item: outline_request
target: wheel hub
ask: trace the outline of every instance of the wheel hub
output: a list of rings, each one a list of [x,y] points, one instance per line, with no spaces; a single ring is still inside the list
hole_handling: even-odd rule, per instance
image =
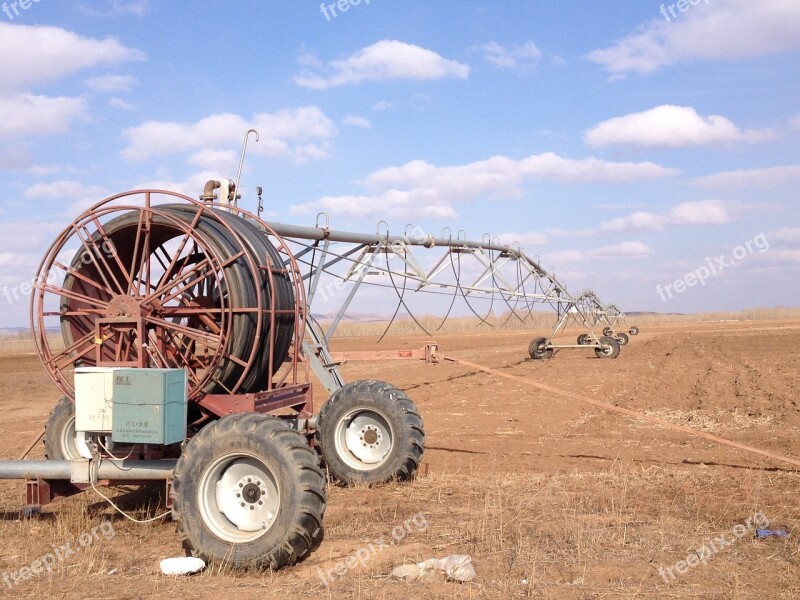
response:
[[[369,413],[362,413],[352,419],[345,429],[344,444],[349,452],[362,463],[370,465],[375,465],[383,461],[391,450],[391,433],[381,419]]]
[[[235,528],[242,532],[256,532],[268,529],[274,523],[279,507],[279,495],[275,483],[267,475],[265,466],[252,460],[240,459],[230,463],[216,483],[215,497],[218,509]]]

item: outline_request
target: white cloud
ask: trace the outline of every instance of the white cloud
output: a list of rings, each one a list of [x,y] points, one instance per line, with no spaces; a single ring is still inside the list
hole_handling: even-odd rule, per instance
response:
[[[543,256],[543,263],[559,265],[566,263],[579,263],[588,261],[605,260],[630,259],[641,259],[649,257],[654,253],[652,249],[644,243],[636,241],[626,241],[618,244],[585,250],[570,250],[551,253]]]
[[[586,132],[585,137],[586,143],[594,148],[616,145],[677,148],[736,142],[762,142],[776,138],[774,133],[768,130],[742,130],[729,120],[719,115],[701,117],[694,108],[669,105],[662,105],[646,111],[606,120]]]
[[[758,2],[751,0],[715,0],[694,6],[674,19],[657,18],[647,23],[638,31],[616,41],[612,46],[590,52],[586,58],[601,65],[609,72],[618,76],[624,76],[632,72],[650,73],[666,66],[700,60],[735,60],[793,51],[800,48],[800,4],[795,0],[773,0]]]
[[[147,189],[164,190],[185,195],[194,199],[198,199],[202,192],[206,182],[210,180],[218,180],[230,178],[231,172],[214,169],[209,169],[194,173],[182,180],[175,180],[168,175],[162,173],[160,177],[153,179],[139,181],[134,187],[134,189]],[[241,184],[245,194],[247,194],[248,187],[243,176]],[[240,206],[246,207],[240,200]]]
[[[385,100],[381,100],[373,105],[372,108],[373,111],[383,111],[391,109],[394,105],[394,103]]]
[[[759,187],[783,183],[800,179],[800,164],[791,166],[781,166],[767,168],[722,172],[693,179],[693,184],[707,188],[724,188],[737,189],[749,187]]]
[[[534,42],[530,41],[522,45],[516,45],[509,47],[503,46],[493,41],[480,46],[486,60],[497,67],[510,69],[523,68],[531,68],[537,65],[542,56],[541,52]]]
[[[367,81],[378,81],[403,79],[418,80],[435,80],[447,78],[467,79],[469,75],[469,67],[456,61],[446,59],[431,50],[395,40],[382,40],[355,53],[347,58],[333,60],[329,63],[330,75],[323,75],[307,70],[296,76],[293,80],[300,86],[315,89],[324,89]]]
[[[0,80],[0,89],[23,89],[29,86],[55,81],[87,68],[103,65],[112,65],[144,59],[145,55],[138,50],[126,47],[114,38],[107,38],[103,40],[88,38],[58,27],[15,25],[0,22],[0,73],[4,74]]]
[[[108,75],[92,78],[86,81],[88,88],[92,91],[100,93],[115,93],[131,91],[132,87],[136,82],[135,78],[131,76]]]
[[[262,134],[259,143],[252,142],[247,149],[253,153],[270,157],[289,156],[301,161],[328,157],[327,141],[337,134],[337,129],[317,106],[308,106],[269,113],[256,114],[249,121],[236,114],[222,114],[212,115],[194,123],[161,122],[151,121],[124,131],[123,136],[128,143],[121,153],[126,160],[139,161],[156,156],[171,155],[193,150],[221,150],[231,146],[237,147],[241,144],[243,132],[253,127]]]
[[[524,194],[523,185],[529,181],[548,180],[569,183],[614,183],[662,178],[677,174],[678,170],[668,169],[652,163],[615,163],[592,158],[573,160],[549,153],[516,160],[501,155],[460,166],[438,167],[421,160],[413,161],[398,167],[385,168],[371,174],[361,183],[369,190],[368,194],[320,198],[316,201],[292,207],[294,214],[314,214],[320,211],[357,217],[388,215],[393,217],[420,216],[439,218],[452,218],[457,216],[454,206],[459,203],[469,202],[481,197],[496,198],[521,198]]]
[[[684,225],[720,225],[727,224],[735,220],[744,208],[740,203],[715,200],[686,202],[679,204],[665,213],[657,213],[638,211],[627,216],[602,222],[596,230],[589,232],[582,232],[588,234],[617,233],[635,231],[661,231],[669,227]]]
[[[770,242],[775,241],[775,242],[794,243],[800,245],[800,227],[788,227],[779,229],[768,234],[766,237]]]
[[[108,101],[109,106],[126,110],[131,110],[135,107],[124,100],[120,98],[116,97],[111,97]]]
[[[107,190],[101,186],[91,185],[86,185],[78,181],[70,180],[59,180],[48,183],[37,183],[27,188],[24,193],[24,196],[29,199],[58,200],[75,200],[90,199],[96,202],[108,195]]]
[[[87,114],[86,101],[82,98],[39,96],[27,93],[7,95],[0,95],[0,113],[3,117],[0,121],[0,139],[5,138],[53,134],[65,131],[72,122],[85,118]]]
[[[224,173],[233,173],[237,167],[238,159],[235,150],[217,150],[205,149],[196,153],[189,158],[188,162],[193,165],[206,170],[217,170]]]
[[[550,237],[545,234],[540,232],[517,233],[509,232],[497,236],[503,244],[512,245],[518,243],[521,247],[540,246],[548,243]]]
[[[112,0],[109,2],[105,2],[105,8],[89,7],[85,5],[80,5],[78,9],[85,14],[92,17],[116,17],[128,15],[141,16],[146,15],[149,9],[150,0],[134,0],[130,1],[118,0]]]
[[[367,119],[361,116],[355,115],[347,115],[343,121],[344,125],[353,126],[367,129],[372,128],[372,123]]]

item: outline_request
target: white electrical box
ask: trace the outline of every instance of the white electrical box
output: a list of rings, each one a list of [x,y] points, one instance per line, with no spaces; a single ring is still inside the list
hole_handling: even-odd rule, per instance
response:
[[[82,367],[75,370],[74,382],[75,386],[75,410],[76,418],[75,427],[76,431],[110,433],[113,429],[113,410],[114,368],[108,367]]]

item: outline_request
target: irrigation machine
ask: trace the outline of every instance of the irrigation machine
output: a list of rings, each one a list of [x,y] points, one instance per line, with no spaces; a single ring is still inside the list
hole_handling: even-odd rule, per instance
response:
[[[27,514],[58,498],[120,484],[162,484],[185,549],[207,561],[240,567],[277,568],[299,561],[320,544],[326,501],[326,472],[337,482],[375,484],[414,477],[426,444],[423,421],[413,402],[398,388],[380,381],[344,382],[340,367],[342,357],[330,352],[329,342],[362,284],[392,288],[398,310],[408,309],[408,297],[423,293],[443,295],[450,308],[461,299],[481,322],[497,307],[524,323],[537,303],[554,306],[559,316],[554,333],[574,318],[587,331],[575,348],[593,348],[599,357],[617,356],[619,344],[615,338],[595,335],[595,313],[518,247],[491,240],[470,241],[462,234],[433,237],[418,229],[391,236],[385,226],[373,235],[335,231],[325,223],[308,228],[262,221],[261,199],[255,214],[238,207],[237,181],[209,181],[199,200],[168,191],[138,190],[106,198],[71,222],[49,247],[38,270],[29,316],[42,364],[62,396],[50,414],[43,434],[46,460],[0,461],[0,478],[25,480]],[[311,316],[311,301],[335,288],[342,307],[324,326]],[[372,353],[369,358],[420,359],[437,362],[435,343],[419,351]],[[531,342],[531,357],[548,358],[557,347],[544,337]],[[316,412],[312,396],[312,373],[329,395]],[[477,298],[489,303],[486,310],[476,308]],[[414,253],[441,253],[424,260]]]

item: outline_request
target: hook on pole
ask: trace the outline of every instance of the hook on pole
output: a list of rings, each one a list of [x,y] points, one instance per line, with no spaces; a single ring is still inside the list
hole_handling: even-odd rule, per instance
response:
[[[237,174],[236,185],[234,192],[234,205],[236,205],[236,195],[239,194],[240,187],[239,186],[245,158],[248,141],[251,133],[255,134],[255,141],[259,143],[259,134],[257,130],[253,129],[249,129],[246,133],[244,138],[240,162]]]

